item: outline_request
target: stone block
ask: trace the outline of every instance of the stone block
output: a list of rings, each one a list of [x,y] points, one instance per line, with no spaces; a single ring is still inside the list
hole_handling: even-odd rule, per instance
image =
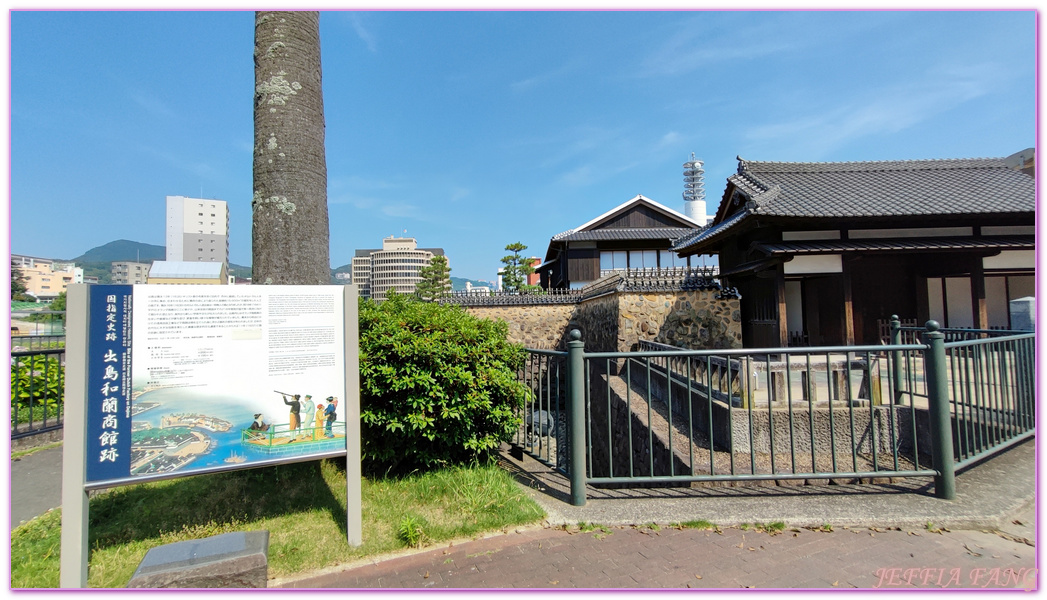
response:
[[[158,546],[149,550],[128,583],[127,588],[266,588],[268,575],[267,560],[269,531],[252,531],[227,533],[198,540],[191,540]]]

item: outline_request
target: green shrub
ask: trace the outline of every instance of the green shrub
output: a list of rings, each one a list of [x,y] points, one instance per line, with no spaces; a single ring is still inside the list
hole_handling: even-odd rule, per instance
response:
[[[56,416],[64,395],[64,371],[57,358],[41,355],[14,357],[11,369],[11,385],[12,419],[21,422],[28,422],[31,406],[34,418],[43,418],[46,409],[48,416]]]
[[[472,317],[460,307],[422,302],[393,293],[382,303],[360,300],[360,354],[362,451],[365,467],[372,472],[406,472],[486,459],[520,427],[517,409],[521,405],[526,389],[515,377],[524,360],[523,347],[508,343],[506,323]]]

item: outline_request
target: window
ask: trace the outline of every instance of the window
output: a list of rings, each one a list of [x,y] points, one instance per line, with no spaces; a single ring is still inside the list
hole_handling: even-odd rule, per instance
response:
[[[659,266],[664,269],[665,268],[680,267],[686,265],[686,259],[678,259],[674,252],[667,250],[663,250],[659,252]]]
[[[629,251],[629,269],[651,269],[657,267],[657,250],[641,250],[639,251]]]
[[[602,251],[600,254],[600,268],[602,271],[607,270],[623,270],[627,268],[626,251]]]

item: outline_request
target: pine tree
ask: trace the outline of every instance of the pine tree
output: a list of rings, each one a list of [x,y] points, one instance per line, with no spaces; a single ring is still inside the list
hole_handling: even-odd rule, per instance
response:
[[[437,255],[432,258],[429,264],[421,268],[418,273],[422,280],[416,284],[415,291],[416,296],[427,301],[432,301],[448,293],[451,289],[450,274],[451,270],[446,256]]]
[[[12,266],[11,271],[11,299],[17,301],[23,301],[29,298],[26,295],[27,289],[27,278],[19,267]]]
[[[528,248],[520,242],[516,242],[505,246],[506,250],[514,253],[501,258],[501,262],[506,265],[503,269],[502,278],[502,288],[506,291],[522,291],[532,289],[536,286],[527,285],[527,276],[534,273],[534,269],[529,260],[521,256],[521,252]]]

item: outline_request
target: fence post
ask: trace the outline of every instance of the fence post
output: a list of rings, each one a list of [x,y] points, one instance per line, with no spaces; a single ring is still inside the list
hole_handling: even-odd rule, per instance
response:
[[[571,505],[583,507],[586,503],[586,449],[585,428],[584,343],[581,339],[581,331],[574,329],[569,333],[567,374],[568,378],[568,398],[570,414],[569,426],[570,452],[569,470],[571,486]]]
[[[903,380],[901,371],[902,363],[901,350],[893,350],[891,355],[893,374],[893,391],[894,403],[901,405],[905,404],[903,395]],[[891,327],[890,345],[901,345],[901,323],[898,315],[892,315],[890,323]]]
[[[952,421],[950,413],[944,333],[939,331],[940,325],[934,320],[926,322],[925,343],[929,346],[925,351],[926,380],[929,404],[929,416],[932,447],[932,462],[935,472],[935,493],[940,499],[955,500],[955,467],[953,449]]]

